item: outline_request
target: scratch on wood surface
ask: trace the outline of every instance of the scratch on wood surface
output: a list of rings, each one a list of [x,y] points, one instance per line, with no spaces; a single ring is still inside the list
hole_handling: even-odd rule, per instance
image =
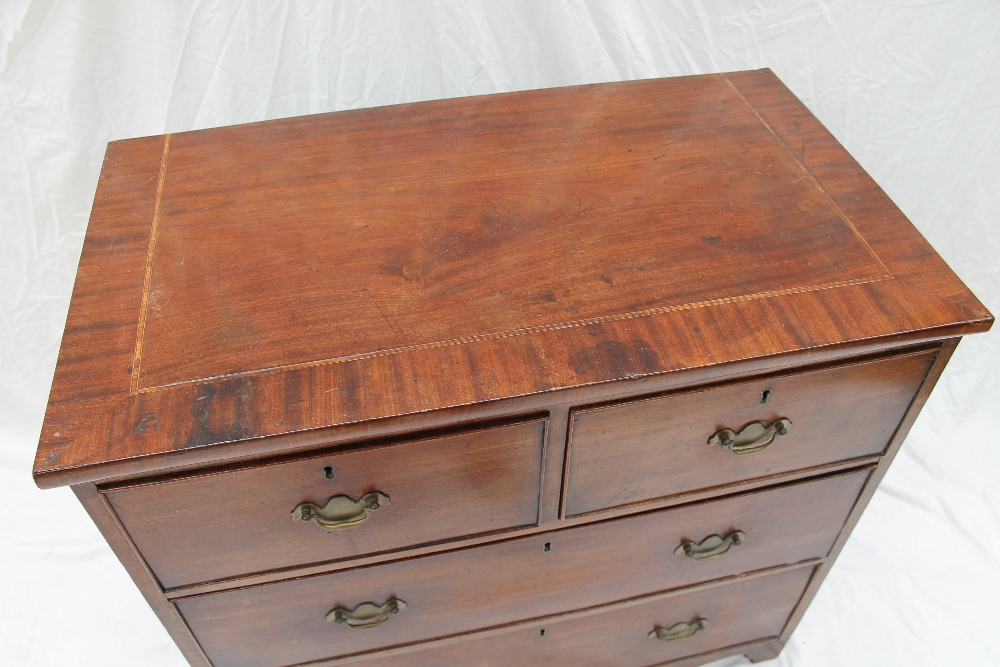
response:
[[[375,295],[368,294],[369,298],[392,332],[405,339],[405,335],[401,328],[394,324],[380,306],[374,296]]]

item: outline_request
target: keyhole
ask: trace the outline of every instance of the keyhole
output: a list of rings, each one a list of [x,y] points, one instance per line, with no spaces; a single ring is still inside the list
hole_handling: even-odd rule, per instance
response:
[[[335,472],[333,466],[325,466],[323,469],[325,479],[331,480],[335,479]]]
[[[543,551],[546,552],[550,552],[552,547],[551,542],[545,542],[543,546]]]
[[[760,404],[766,404],[771,396],[772,390],[770,389],[766,389],[761,393]]]
[[[546,631],[544,628],[539,630],[539,636],[541,637],[545,637],[546,635]]]

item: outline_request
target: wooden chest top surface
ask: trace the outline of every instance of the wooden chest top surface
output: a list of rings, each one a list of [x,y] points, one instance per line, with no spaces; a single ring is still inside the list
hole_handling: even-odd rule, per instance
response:
[[[45,487],[88,478],[87,470],[114,461],[709,365],[867,339],[898,337],[932,328],[950,336],[989,329],[992,317],[839,144],[768,70],[753,72],[581,86],[343,112],[111,143],[102,170],[35,465],[36,482]]]
[[[640,315],[668,308],[688,308],[714,300],[886,280],[889,274],[829,198],[722,77],[580,87],[394,107],[175,135],[166,149],[151,270],[133,386],[140,391],[223,376],[359,358],[399,350]]]

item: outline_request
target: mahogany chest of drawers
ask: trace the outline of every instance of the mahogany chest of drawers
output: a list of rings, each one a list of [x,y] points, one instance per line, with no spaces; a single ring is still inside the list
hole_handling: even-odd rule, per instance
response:
[[[336,113],[111,143],[100,179],[34,469],[40,487],[70,484],[188,660],[195,665],[623,666],[695,665],[739,652],[760,661],[780,651],[843,545],[961,336],[989,329],[992,317],[842,147],[768,70],[544,90]]]

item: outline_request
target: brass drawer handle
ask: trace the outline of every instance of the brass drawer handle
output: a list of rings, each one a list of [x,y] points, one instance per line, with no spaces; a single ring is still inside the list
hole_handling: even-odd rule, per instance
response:
[[[322,508],[310,502],[301,503],[291,512],[292,520],[311,521],[328,530],[336,530],[354,527],[366,521],[372,512],[390,503],[390,497],[378,491],[366,494],[356,501],[347,496],[341,495],[331,497]]]
[[[350,627],[360,629],[376,627],[388,621],[391,615],[396,614],[407,606],[404,601],[396,599],[390,599],[380,606],[370,602],[366,602],[358,605],[354,609],[336,608],[327,613],[325,618],[329,622],[334,622],[338,624],[346,624]]]
[[[736,530],[723,537],[716,534],[708,536],[698,543],[691,541],[685,542],[675,549],[674,554],[682,554],[697,562],[701,562],[716,559],[728,553],[731,547],[740,545],[745,537],[745,532]]]
[[[761,451],[769,446],[774,440],[778,436],[787,434],[792,423],[788,418],[779,418],[766,427],[759,421],[750,422],[735,432],[731,429],[722,429],[711,436],[708,441],[709,446],[719,444],[726,450],[739,455],[751,454]]]
[[[667,629],[663,628],[656,628],[647,635],[649,638],[653,638],[667,642],[673,642],[683,640],[692,637],[697,633],[706,629],[708,625],[708,619],[699,618],[691,623],[680,622]]]

